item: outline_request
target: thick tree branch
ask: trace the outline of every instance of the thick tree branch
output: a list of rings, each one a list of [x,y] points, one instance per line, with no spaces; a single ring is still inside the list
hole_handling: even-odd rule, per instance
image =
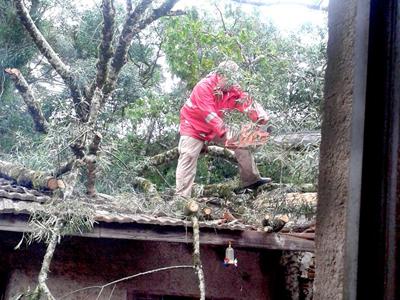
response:
[[[69,88],[74,102],[76,112],[79,118],[84,121],[87,121],[88,106],[87,102],[83,101],[82,96],[82,90],[77,80],[74,75],[62,61],[41,33],[36,26],[22,0],[14,0],[16,10],[22,24],[25,28],[41,53],[48,61]]]
[[[16,88],[19,92],[28,108],[28,110],[33,120],[35,126],[35,130],[42,133],[48,133],[48,124],[43,114],[40,106],[33,94],[33,93],[24,77],[18,69],[7,68],[4,72],[10,76],[14,83]]]
[[[62,198],[64,201],[69,200],[73,198],[74,190],[77,182],[80,175],[80,168],[83,162],[79,160],[75,160],[72,166],[71,170],[68,175],[64,177],[66,187],[65,188],[63,193]]]
[[[279,146],[283,148],[294,149],[303,149],[310,146],[318,147],[320,143],[321,139],[321,133],[318,131],[303,131],[305,132],[300,132],[288,133],[274,136],[270,137],[272,138],[268,141],[274,145]]]
[[[168,16],[171,12],[172,7],[180,0],[167,0],[161,5],[157,9],[153,9],[152,13],[146,18],[141,20],[138,25],[135,29],[136,34],[142,30],[150,24],[160,18],[164,16]]]
[[[71,171],[75,161],[75,159],[71,159],[63,165],[61,166],[52,173],[54,176],[54,177],[58,178],[58,177],[63,175]]]
[[[126,9],[128,14],[132,11],[133,7],[132,4],[132,0],[127,0],[126,3],[127,1],[126,5]]]
[[[177,147],[162,153],[156,155],[147,159],[144,164],[143,164],[136,169],[136,172],[139,174],[143,173],[145,170],[150,169],[157,166],[169,163],[179,158],[179,152]],[[228,149],[217,146],[208,146],[207,154],[214,157],[218,157],[223,158],[233,163],[238,163],[234,155],[233,151]]]
[[[129,12],[124,24],[122,31],[120,35],[116,49],[111,62],[111,66],[109,74],[108,81],[104,89],[104,94],[109,95],[113,91],[118,75],[120,71],[127,61],[127,55],[128,49],[134,36],[137,32],[134,31],[136,25],[152,1],[150,0],[141,0],[133,11]]]
[[[53,230],[51,238],[49,243],[43,260],[41,269],[38,276],[38,289],[39,289],[38,293],[39,295],[43,292],[49,300],[55,300],[55,298],[50,291],[46,283],[49,271],[51,261],[53,257],[55,249],[60,237],[60,231],[62,226],[62,222],[58,219]]]
[[[286,5],[297,5],[305,7],[311,9],[316,10],[327,11],[327,7],[322,6],[322,1],[319,1],[321,2],[316,4],[310,3],[305,3],[301,1],[289,0],[268,1],[268,0],[264,1],[260,0],[233,0],[231,1],[236,2],[242,4],[248,4],[256,6],[265,6]]]
[[[114,89],[118,74],[127,61],[127,57],[128,49],[134,37],[151,23],[160,18],[167,15],[178,0],[166,0],[158,9],[153,9],[149,16],[144,19],[142,17],[152,1],[150,0],[141,0],[133,12],[128,15],[119,38],[118,45],[112,59],[108,80],[103,90],[105,101],[108,96]]]
[[[193,260],[196,272],[197,275],[199,280],[200,300],[205,300],[206,293],[205,288],[205,281],[203,269],[200,256],[200,232],[198,218],[198,217],[194,215],[190,218],[192,219],[193,231],[193,244],[194,248],[193,255]]]
[[[99,52],[97,64],[96,63],[97,72],[95,80],[92,83],[89,92],[87,96],[87,100],[90,101],[96,88],[101,89],[106,81],[108,74],[108,64],[113,54],[112,45],[113,35],[114,31],[115,11],[113,0],[103,0],[102,6],[103,20],[102,39],[101,43],[99,47]]]
[[[55,177],[50,175],[49,173],[31,170],[19,165],[16,165],[9,162],[0,161],[0,174],[14,181],[19,185],[30,188],[37,189],[47,189],[54,190],[64,186],[63,182],[59,181]]]
[[[162,202],[162,200],[157,190],[155,185],[149,180],[142,177],[137,177],[133,178],[132,182],[135,188],[137,188],[142,191],[149,196],[150,196],[151,200],[158,203]]]
[[[95,184],[96,176],[96,164],[97,154],[99,150],[99,147],[102,137],[100,133],[95,133],[93,137],[92,143],[89,145],[88,154],[85,158],[85,160],[87,167],[88,174],[87,175],[87,194],[93,198],[96,194]]]

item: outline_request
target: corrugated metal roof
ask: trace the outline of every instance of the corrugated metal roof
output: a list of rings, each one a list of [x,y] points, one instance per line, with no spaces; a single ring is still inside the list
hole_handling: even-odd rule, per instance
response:
[[[35,190],[28,189],[24,187],[17,186],[7,179],[0,178],[0,214],[23,214],[28,215],[43,208],[43,203],[51,199],[50,196]],[[147,214],[137,213],[122,213],[112,205],[108,205],[101,201],[96,206],[96,201],[93,201],[92,205],[95,211],[94,219],[98,222],[114,223],[127,224],[131,223],[156,225],[163,226],[180,226],[191,227],[191,222],[177,218],[162,216],[155,216]],[[232,230],[256,230],[253,226],[243,224],[236,220],[229,223],[223,223],[219,220],[212,220],[210,221],[202,221],[199,225],[203,228],[211,228],[223,230],[225,229]]]

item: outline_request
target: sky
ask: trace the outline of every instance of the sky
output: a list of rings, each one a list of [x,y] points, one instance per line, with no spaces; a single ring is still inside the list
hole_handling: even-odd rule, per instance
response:
[[[246,4],[240,4],[240,7],[244,10],[248,10],[249,12],[254,9],[259,10],[265,21],[269,19],[273,21],[282,32],[293,30],[305,23],[317,24],[322,25],[326,24],[326,13],[316,10],[308,9],[300,5],[292,4],[281,4],[263,7],[264,6],[257,6]],[[222,9],[224,3],[232,3],[237,4],[236,2],[225,0],[216,1],[208,0],[181,0],[175,5],[174,9],[185,9],[193,6],[199,8],[209,8],[211,12],[216,10],[212,3],[218,3]],[[97,0],[79,0],[76,2],[85,7],[92,7]],[[292,2],[314,3],[318,0],[293,0]],[[324,7],[328,6],[328,0],[321,0]],[[124,4],[126,0],[116,0],[116,2],[120,2]],[[281,2],[289,2],[286,0],[281,0]],[[265,0],[265,2],[272,2],[270,0]],[[277,2],[279,1],[272,1]]]
[[[327,13],[319,10],[312,10],[300,5],[292,4],[281,4],[270,6],[256,6],[248,4],[240,4],[240,6],[243,10],[250,12],[255,9],[259,10],[262,19],[259,21],[272,21],[281,32],[282,34],[289,33],[299,27],[303,24],[308,23],[319,25],[326,26],[327,22]],[[213,13],[218,14],[213,3],[218,3],[218,8],[223,9],[225,3],[231,3],[237,5],[239,5],[235,2],[228,0],[181,0],[175,5],[173,10],[190,8],[191,7],[206,9]],[[178,79],[172,77],[169,72],[165,62],[165,58],[161,57],[158,63],[162,64],[164,71],[164,76],[167,78],[162,87],[165,91],[169,91]],[[93,7],[95,4],[100,2],[100,0],[76,0],[77,5],[80,5],[84,8]],[[289,2],[315,3],[318,0],[293,0]],[[324,7],[327,7],[329,0],[321,0]],[[123,5],[126,3],[126,0],[115,0]],[[275,0],[265,0],[265,2],[279,2]],[[280,0],[283,2],[288,2],[288,0]],[[158,3],[164,0],[157,0]]]
[[[293,30],[305,23],[318,24],[322,25],[326,23],[326,12],[309,9],[303,6],[295,4],[281,4],[269,6],[256,6],[248,4],[240,4],[240,7],[244,10],[250,12],[255,9],[258,10],[265,21],[269,19],[273,21],[281,31],[288,31]],[[182,9],[194,6],[200,8],[209,8],[211,12],[216,10],[213,5],[213,1],[207,0],[180,0],[174,8],[177,9]],[[294,2],[315,3],[317,0],[295,0]],[[223,7],[223,3],[230,3],[238,4],[235,2],[227,0],[221,0],[217,3],[221,3],[220,7]],[[329,0],[323,0],[323,6],[327,6]],[[265,2],[278,2],[276,1],[271,1],[265,0]],[[285,3],[285,0],[281,1]]]

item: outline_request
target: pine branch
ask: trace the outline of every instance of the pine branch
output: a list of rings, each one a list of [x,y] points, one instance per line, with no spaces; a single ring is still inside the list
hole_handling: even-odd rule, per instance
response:
[[[47,121],[44,116],[39,103],[35,98],[32,91],[24,77],[18,69],[12,68],[8,68],[4,71],[10,76],[14,83],[16,88],[19,92],[28,108],[28,110],[33,120],[35,126],[35,130],[39,132],[47,134],[48,132],[48,125]]]
[[[50,64],[63,80],[65,84],[69,87],[74,102],[76,113],[82,121],[86,121],[88,112],[88,103],[82,100],[82,90],[77,80],[74,75],[59,57],[36,26],[22,0],[14,0],[16,10],[21,22],[31,37],[33,41],[43,56],[47,59]]]

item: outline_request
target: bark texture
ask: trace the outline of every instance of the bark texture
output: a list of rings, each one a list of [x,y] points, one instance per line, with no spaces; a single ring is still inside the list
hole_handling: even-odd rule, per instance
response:
[[[29,112],[31,116],[35,126],[35,130],[42,133],[48,133],[48,125],[47,121],[44,116],[40,105],[34,96],[33,91],[32,91],[24,77],[18,69],[12,68],[8,68],[4,70],[11,78],[13,81],[17,90],[18,90],[27,106]]]
[[[128,49],[134,37],[142,30],[150,24],[160,18],[167,15],[178,0],[167,0],[156,9],[153,9],[146,18],[142,18],[152,2],[151,0],[141,0],[136,6],[133,11],[129,11],[120,36],[118,42],[111,64],[108,80],[103,89],[103,92],[106,99],[115,88],[117,78],[122,68],[127,63],[127,55]],[[128,3],[128,8],[131,8],[131,4]]]
[[[198,276],[199,284],[200,296],[200,300],[205,300],[206,292],[205,279],[202,265],[200,255],[200,235],[199,224],[197,216],[193,215],[192,214],[191,221],[192,219],[193,229],[193,247],[194,245],[193,258],[194,264],[197,276]]]
[[[47,189],[51,189],[53,190],[61,187],[53,182],[58,180],[49,174],[49,173],[31,170],[22,166],[11,163],[10,162],[0,161],[0,173],[7,178],[14,180],[17,184],[26,187],[40,190]]]
[[[52,294],[48,287],[46,282],[47,280],[51,262],[53,257],[56,246],[60,238],[60,232],[62,225],[62,221],[58,220],[53,229],[51,238],[46,250],[46,252],[42,264],[38,277],[38,283],[37,294],[40,295],[43,293],[49,300],[55,300],[55,298]]]
[[[48,61],[54,69],[60,76],[69,88],[74,102],[76,112],[81,120],[87,120],[88,107],[87,102],[83,101],[82,90],[76,77],[62,61],[36,26],[22,0],[14,0],[16,10],[22,25],[23,25],[31,37],[40,52]]]
[[[96,66],[97,70],[96,79],[92,82],[88,96],[87,95],[88,100],[92,99],[95,89],[102,89],[103,86],[107,79],[108,73],[108,65],[111,58],[113,54],[112,43],[113,38],[114,34],[115,12],[114,4],[113,0],[104,0],[102,4],[103,23],[102,36],[102,40],[99,49],[98,60]]]

